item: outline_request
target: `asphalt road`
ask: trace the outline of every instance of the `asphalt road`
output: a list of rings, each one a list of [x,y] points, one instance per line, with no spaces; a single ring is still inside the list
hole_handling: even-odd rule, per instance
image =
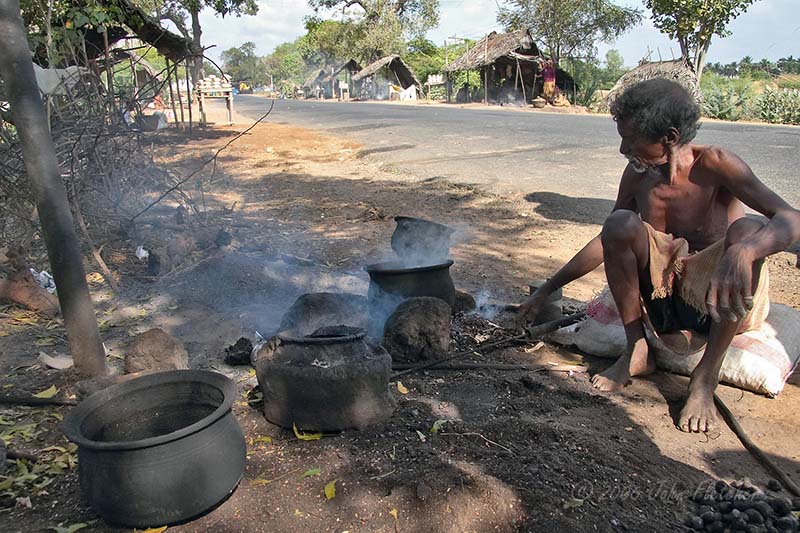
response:
[[[277,100],[268,121],[309,127],[363,143],[362,155],[386,163],[421,179],[443,177],[456,182],[476,184],[495,193],[554,193],[572,198],[580,197],[613,200],[625,161],[618,152],[618,137],[614,123],[608,116],[524,112],[494,107],[480,109],[441,105],[418,105],[290,100]],[[724,147],[738,154],[752,167],[758,177],[795,207],[800,207],[800,128],[706,121],[702,126],[696,142]],[[269,102],[260,97],[239,95],[234,102],[237,113],[253,118],[262,115]]]

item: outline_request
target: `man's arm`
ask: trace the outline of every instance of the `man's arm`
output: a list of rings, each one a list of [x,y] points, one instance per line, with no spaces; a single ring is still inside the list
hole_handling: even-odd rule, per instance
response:
[[[763,228],[746,239],[729,247],[712,280],[707,300],[710,315],[716,320],[720,319],[717,309],[732,311],[740,319],[752,306],[752,269],[755,262],[786,249],[800,239],[800,211],[793,208],[778,195],[761,182],[746,163],[732,153],[718,149],[711,149],[703,164],[711,170],[731,193],[749,207],[768,217],[769,221]]]
[[[532,321],[541,310],[549,295],[556,290],[594,270],[603,263],[603,249],[599,234],[586,245],[520,306],[519,315],[527,321]],[[637,211],[634,192],[636,174],[627,166],[621,180],[616,201],[612,212],[621,209]]]

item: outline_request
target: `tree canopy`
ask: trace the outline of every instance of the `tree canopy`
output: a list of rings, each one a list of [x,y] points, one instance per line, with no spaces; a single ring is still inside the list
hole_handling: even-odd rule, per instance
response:
[[[678,41],[683,55],[699,79],[701,78],[711,40],[714,35],[722,37],[731,34],[726,28],[728,23],[744,12],[756,0],[715,0],[710,2],[706,0],[645,0],[645,6],[653,12],[653,24],[669,37]]]
[[[596,42],[611,42],[623,33],[640,22],[642,17],[641,10],[618,6],[608,0],[574,0],[570,2],[554,2],[550,0],[508,0],[498,11],[498,22],[510,31],[528,28],[544,49],[557,62],[563,57],[594,57],[596,53]]]
[[[262,58],[256,55],[255,50],[255,44],[252,42],[247,42],[238,47],[229,48],[221,53],[221,59],[223,63],[223,67],[226,74],[230,75],[234,82],[246,81],[251,85],[265,85],[270,81],[265,62]]]

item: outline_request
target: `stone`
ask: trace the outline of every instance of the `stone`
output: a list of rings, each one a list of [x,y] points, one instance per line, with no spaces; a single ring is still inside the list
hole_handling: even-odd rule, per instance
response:
[[[321,292],[302,294],[294,303],[284,315],[280,324],[280,331],[291,336],[300,337],[309,335],[320,328],[328,326],[346,326],[367,329],[367,300],[365,296],[349,293],[337,293]]]
[[[476,309],[476,301],[474,297],[465,291],[457,290],[455,292],[455,300],[452,312],[453,314],[464,313],[468,313]]]
[[[447,355],[450,343],[451,309],[449,305],[441,299],[432,297],[417,297],[406,300],[400,304],[388,318],[384,327],[383,340],[382,344],[390,354],[395,362],[413,363],[441,358]]]
[[[153,328],[136,336],[129,346],[125,358],[125,373],[132,373],[146,371],[165,371],[188,368],[188,352],[180,342],[159,328]]]
[[[416,490],[416,495],[419,500],[424,501],[428,500],[433,496],[433,492],[432,488],[423,481],[418,483]]]
[[[230,366],[249,365],[251,362],[251,354],[253,350],[253,343],[248,339],[244,337],[238,339],[236,343],[226,348],[224,362]]]

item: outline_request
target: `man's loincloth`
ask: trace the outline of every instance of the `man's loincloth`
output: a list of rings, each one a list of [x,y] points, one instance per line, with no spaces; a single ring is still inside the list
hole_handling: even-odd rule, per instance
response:
[[[712,277],[725,252],[724,238],[701,251],[690,254],[688,243],[684,238],[677,238],[656,230],[649,224],[644,222],[649,238],[649,263],[650,279],[640,280],[640,289],[648,320],[657,334],[685,330],[690,330],[707,335],[711,324],[706,305],[706,299]],[[753,298],[753,307],[741,322],[738,333],[760,328],[769,312],[769,282],[768,269],[762,265],[757,286]]]

